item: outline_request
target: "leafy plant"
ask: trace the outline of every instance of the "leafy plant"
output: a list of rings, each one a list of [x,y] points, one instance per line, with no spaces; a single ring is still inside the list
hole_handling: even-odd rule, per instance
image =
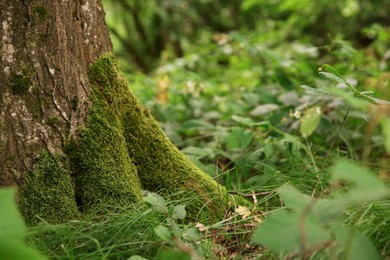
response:
[[[390,189],[382,182],[376,178],[374,174],[345,160],[339,160],[331,170],[333,189],[331,196],[327,199],[316,198],[305,195],[289,185],[282,186],[278,191],[286,206],[269,216],[256,230],[252,241],[283,254],[287,253],[289,258],[300,256],[305,259],[309,259],[313,255],[318,254],[324,256],[340,255],[345,259],[380,259],[378,252],[372,242],[360,231],[356,225],[344,225],[341,217],[346,209],[367,203],[372,203],[390,195]],[[348,182],[347,187],[343,187],[343,180]]]
[[[15,198],[15,190],[11,189],[1,189],[0,192],[0,238],[0,258],[4,259],[37,260],[47,259],[35,250],[31,248],[26,245],[24,240],[26,233],[26,227],[18,210],[16,205]]]
[[[169,244],[171,248],[169,250],[157,253],[156,259],[202,259],[203,253],[200,243],[201,235],[197,229],[188,225],[182,225],[178,223],[186,217],[185,205],[168,206],[164,199],[156,193],[147,192],[143,199],[145,202],[158,212],[163,213],[166,217],[166,223],[157,225],[154,230],[157,236]]]

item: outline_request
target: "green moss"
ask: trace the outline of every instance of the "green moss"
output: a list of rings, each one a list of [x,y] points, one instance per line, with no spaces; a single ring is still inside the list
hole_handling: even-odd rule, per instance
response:
[[[73,111],[77,111],[79,104],[79,98],[76,96],[74,96],[71,101],[71,107]]]
[[[98,59],[91,67],[89,75],[93,89],[93,93],[91,97],[92,105],[86,123],[85,128],[80,131],[80,138],[77,145],[77,151],[73,157],[73,161],[76,167],[77,171],[75,175],[76,185],[76,194],[79,200],[80,205],[83,210],[87,210],[99,208],[103,210],[108,207],[116,207],[130,204],[141,199],[141,186],[138,177],[137,170],[128,154],[126,141],[123,135],[124,128],[119,117],[120,113],[121,101],[123,93],[115,87],[116,78],[117,74],[112,71],[104,59]]]
[[[45,7],[38,5],[40,6],[36,6],[32,8],[32,12],[38,16],[41,21],[45,21],[47,19],[48,15],[48,13],[46,9],[45,8]]]
[[[80,205],[83,210],[89,210],[97,207],[103,210],[107,208],[127,205],[141,199],[141,188],[136,169],[127,152],[125,139],[121,133],[120,128],[113,125],[98,113],[94,111],[88,120],[87,127],[83,129],[81,134],[77,156],[76,163],[78,170],[76,177],[76,194],[80,201]]]
[[[111,55],[107,54],[100,57],[91,68],[90,75],[90,79],[94,86],[101,94],[100,98],[108,104],[123,126],[123,135],[126,140],[128,152],[132,160],[137,167],[138,175],[144,188],[154,191],[163,189],[170,192],[185,191],[195,191],[203,197],[204,201],[208,201],[212,197],[220,195],[225,196],[226,192],[224,188],[220,186],[208,175],[203,172],[191,163],[168,139],[155,120],[146,109],[142,107],[128,88],[127,82],[122,77],[118,69],[118,65],[116,61]]]
[[[20,190],[20,199],[19,203],[21,211],[28,225],[32,225],[38,223],[41,217],[50,223],[60,223],[67,220],[79,218],[80,215],[76,205],[73,183],[68,165],[66,159],[62,156],[54,156],[45,150],[39,158],[37,169],[33,172],[26,174],[23,186]]]
[[[96,91],[99,92],[99,90],[105,90],[110,92],[110,88],[114,86],[116,82],[119,77],[117,66],[117,62],[114,57],[110,54],[105,54],[101,56],[92,64],[88,74],[91,82],[95,88]]]
[[[32,90],[32,94],[34,94],[30,97],[26,97],[26,105],[29,110],[32,114],[33,118],[39,121],[41,121],[43,117],[43,112],[40,105],[41,105],[39,97],[40,96],[40,92],[38,88],[37,87],[33,87]]]
[[[48,31],[44,31],[41,35],[40,37],[40,41],[45,42],[47,42],[52,39],[51,36],[51,35]]]
[[[18,75],[19,74],[14,74],[11,79],[11,90],[14,95],[23,95],[27,94],[29,89],[32,85],[32,83],[31,78],[24,74]]]
[[[52,116],[54,117],[49,117],[47,121],[48,123],[49,124],[54,126],[55,125],[59,122],[59,118],[56,116]]]

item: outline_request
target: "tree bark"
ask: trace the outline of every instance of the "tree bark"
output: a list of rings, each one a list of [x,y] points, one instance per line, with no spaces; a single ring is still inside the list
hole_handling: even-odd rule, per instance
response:
[[[103,53],[111,51],[111,45],[105,24],[102,5],[95,1],[49,1],[39,0],[27,1],[17,0],[13,1],[1,0],[0,5],[1,10],[0,19],[2,25],[1,32],[1,47],[2,53],[0,77],[0,127],[0,164],[1,170],[0,183],[4,185],[22,184],[23,172],[34,171],[34,162],[43,146],[53,153],[61,153],[64,142],[82,125],[87,113],[89,100],[88,94],[91,90],[87,74],[89,65]]]
[[[28,223],[33,225],[41,217],[50,222],[59,222],[80,217],[82,213],[91,209],[126,205],[140,199],[142,187],[151,190],[163,189],[175,192],[181,190],[198,192],[206,200],[211,199],[209,193],[221,193],[222,189],[212,179],[197,168],[168,140],[157,123],[145,108],[141,106],[129,90],[119,71],[115,60],[111,55],[112,47],[104,19],[104,13],[100,0],[12,0],[0,0],[1,41],[0,82],[0,186],[19,186],[19,206]]]

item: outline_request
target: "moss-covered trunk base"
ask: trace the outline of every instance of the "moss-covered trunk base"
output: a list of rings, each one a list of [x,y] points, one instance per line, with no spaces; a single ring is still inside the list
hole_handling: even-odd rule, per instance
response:
[[[209,176],[193,165],[168,139],[155,120],[145,108],[141,106],[129,89],[127,83],[120,74],[115,58],[110,53],[100,56],[89,69],[89,78],[93,91],[90,96],[92,103],[84,127],[78,131],[78,139],[72,139],[64,148],[64,156],[51,155],[46,152],[41,156],[36,172],[26,174],[25,183],[21,190],[21,208],[29,224],[36,223],[40,217],[55,223],[61,222],[79,217],[81,212],[99,209],[103,211],[128,205],[141,199],[141,190],[145,189],[153,191],[162,190],[169,192],[195,192],[203,199],[203,203],[207,203],[217,208],[217,204],[208,202],[215,196],[227,195],[225,190],[221,187]]]

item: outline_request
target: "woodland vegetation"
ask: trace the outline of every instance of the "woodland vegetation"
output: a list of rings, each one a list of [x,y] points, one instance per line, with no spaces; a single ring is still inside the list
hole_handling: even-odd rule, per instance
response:
[[[69,8],[59,19],[53,17],[61,1],[48,8],[39,1],[32,1],[24,13],[11,20],[4,18],[12,12],[6,0],[0,0],[2,12],[2,53],[0,87],[0,185],[17,187],[0,189],[0,258],[9,259],[375,259],[390,259],[390,6],[387,0],[268,0],[103,0],[103,6],[93,0],[64,1]],[[18,56],[14,65],[9,65],[11,51],[13,37],[15,48],[26,48],[31,55]],[[49,42],[50,37],[66,32],[74,45],[61,45],[61,36]],[[47,133],[49,128],[52,133],[33,145],[28,142],[35,133]],[[84,29],[69,31],[69,23]],[[23,28],[10,35],[8,27]],[[49,82],[39,95],[39,87],[42,82]],[[103,7],[110,39],[103,22]],[[31,63],[36,72],[24,68]],[[39,49],[31,43],[38,41],[42,45]],[[82,26],[96,20],[96,26]],[[17,0],[14,8],[25,5]],[[52,29],[37,31],[38,26]]]

